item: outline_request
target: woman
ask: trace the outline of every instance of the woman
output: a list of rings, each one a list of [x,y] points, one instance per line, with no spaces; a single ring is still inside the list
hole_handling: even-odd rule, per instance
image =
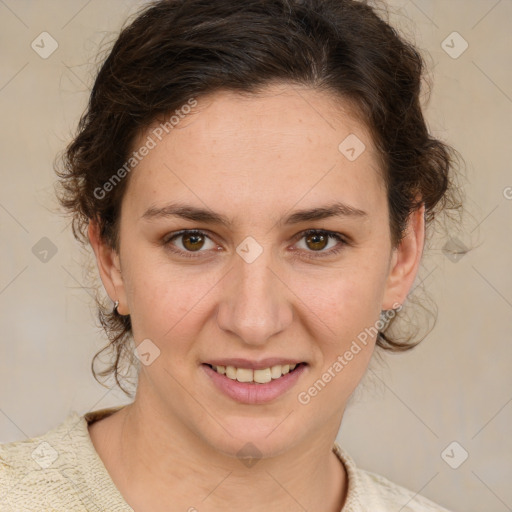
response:
[[[110,312],[99,302],[99,316],[117,358],[104,375],[113,374],[117,380],[122,359],[132,356],[138,375],[135,399],[128,405],[70,417],[42,437],[1,445],[1,510],[208,511],[212,510],[359,512],[447,510],[379,475],[357,468],[352,458],[335,441],[347,403],[366,370],[376,347],[403,351],[415,345],[389,334],[416,277],[428,227],[439,212],[453,204],[452,149],[429,135],[419,101],[423,64],[420,54],[363,2],[348,0],[171,0],[150,3],[122,31],[96,77],[88,108],[67,151],[61,172],[61,204],[72,214],[75,237],[92,245],[102,283],[115,308]]]

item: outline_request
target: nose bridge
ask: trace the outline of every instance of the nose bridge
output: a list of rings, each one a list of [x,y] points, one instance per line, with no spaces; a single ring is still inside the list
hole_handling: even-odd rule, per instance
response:
[[[272,266],[272,256],[270,250],[264,250],[260,244],[256,245],[255,241],[246,239],[237,249],[225,294],[219,306],[217,317],[219,327],[235,334],[246,343],[259,345],[265,343],[270,337],[286,328],[292,317],[291,307],[286,298],[285,289]]]

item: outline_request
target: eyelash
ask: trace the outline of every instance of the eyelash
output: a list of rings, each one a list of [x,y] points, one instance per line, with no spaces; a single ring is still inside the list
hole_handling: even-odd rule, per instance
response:
[[[320,234],[325,235],[338,241],[340,244],[326,252],[306,251],[312,253],[316,253],[316,255],[310,256],[305,256],[306,258],[313,259],[331,256],[340,252],[344,246],[349,245],[348,241],[337,233],[329,231],[316,229],[310,229],[300,233],[297,238],[297,242],[307,236]],[[176,248],[171,242],[177,238],[185,234],[205,236],[211,240],[211,237],[205,232],[198,230],[182,230],[176,233],[172,233],[164,239],[163,244],[172,252],[188,258],[198,258],[200,253],[206,251],[199,251],[195,252],[191,251],[183,251]]]

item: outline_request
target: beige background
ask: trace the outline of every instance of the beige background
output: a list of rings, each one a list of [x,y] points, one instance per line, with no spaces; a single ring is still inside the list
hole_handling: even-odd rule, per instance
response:
[[[456,147],[466,160],[466,220],[454,236],[473,249],[455,263],[442,252],[450,233],[434,239],[416,283],[427,290],[439,309],[438,320],[432,333],[411,353],[386,357],[386,366],[373,364],[347,411],[338,439],[360,466],[379,473],[458,512],[512,511],[512,369],[512,283],[511,260],[512,218],[511,127],[512,105],[512,2],[508,0],[400,1],[393,1],[391,21],[423,48],[433,73],[434,87],[426,112],[432,132]],[[47,2],[0,0],[0,107],[2,111],[0,213],[0,329],[2,336],[0,359],[0,443],[39,435],[61,422],[71,409],[82,412],[128,401],[120,391],[99,386],[90,373],[90,359],[106,341],[96,324],[90,291],[85,287],[82,256],[66,220],[55,214],[53,159],[69,139],[87,100],[98,45],[109,32],[116,31],[130,12],[144,2],[51,0]],[[42,31],[48,31],[60,46],[48,59],[42,59],[31,47],[31,43]],[[455,30],[470,44],[463,54],[453,59],[440,45]],[[33,246],[45,236],[57,246],[57,253],[45,264],[32,253]],[[465,449],[470,457],[457,469],[450,468],[440,455],[453,440],[461,445],[452,453],[455,460]],[[460,49],[461,40],[454,39],[454,50]]]

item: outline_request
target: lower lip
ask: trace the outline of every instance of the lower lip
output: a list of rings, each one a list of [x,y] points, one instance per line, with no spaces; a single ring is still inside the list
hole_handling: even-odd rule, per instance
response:
[[[205,372],[210,377],[217,388],[235,401],[246,404],[261,404],[269,402],[279,397],[293,387],[306,368],[306,364],[301,363],[293,371],[286,374],[265,384],[254,383],[252,382],[246,383],[231,379],[215,371],[209,366],[205,364],[201,365]]]

